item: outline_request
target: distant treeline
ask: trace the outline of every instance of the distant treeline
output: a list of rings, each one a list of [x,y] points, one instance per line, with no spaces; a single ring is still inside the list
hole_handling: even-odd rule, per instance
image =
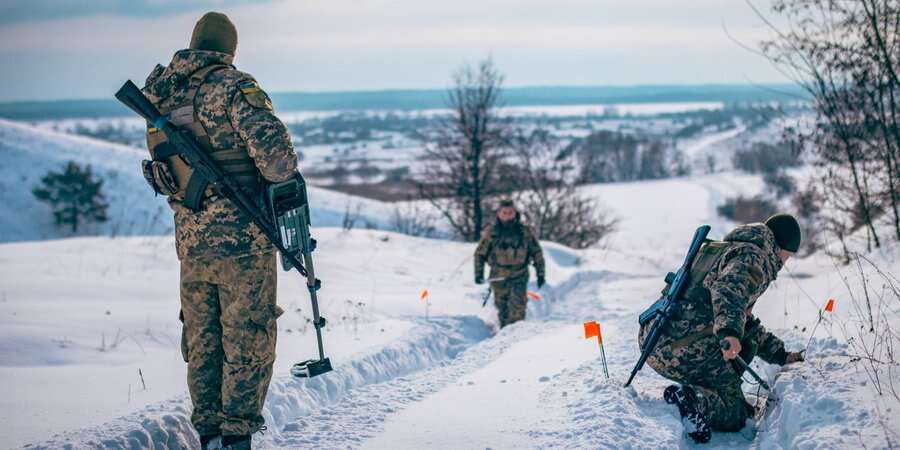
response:
[[[537,106],[629,103],[708,102],[782,102],[808,98],[807,94],[795,85],[783,84],[763,85],[692,85],[688,86],[662,85],[607,87],[522,87],[505,89],[502,104],[506,106]],[[329,92],[290,92],[272,93],[273,102],[280,111],[386,110],[415,110],[445,107],[447,91],[439,89],[423,90],[397,90]],[[129,111],[112,99],[72,100],[0,103],[0,117],[16,120],[47,120],[71,118],[112,117],[129,116]]]

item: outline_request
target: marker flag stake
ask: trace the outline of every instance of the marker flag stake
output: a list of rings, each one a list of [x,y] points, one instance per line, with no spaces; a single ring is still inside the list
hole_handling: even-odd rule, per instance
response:
[[[807,343],[804,351],[807,351],[812,340],[819,325],[823,321],[824,317],[823,312],[833,313],[835,302],[834,298],[829,298],[824,309],[819,311],[818,319],[812,331]]]
[[[592,337],[597,337],[601,352],[601,359],[603,366],[604,374],[607,379],[609,378],[608,369],[600,326],[596,321],[584,322],[585,339],[588,339]]]
[[[601,359],[602,359],[604,374],[606,379],[609,379],[609,375],[608,370],[606,359],[605,352],[602,340],[600,340]]]

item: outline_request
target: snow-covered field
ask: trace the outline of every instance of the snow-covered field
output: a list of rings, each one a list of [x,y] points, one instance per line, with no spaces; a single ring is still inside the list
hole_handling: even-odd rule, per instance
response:
[[[645,367],[630,389],[621,387],[637,357],[637,314],[657,297],[665,273],[678,267],[694,228],[704,222],[713,225],[712,237],[721,237],[731,225],[717,218],[715,206],[734,193],[756,194],[764,188],[758,177],[722,173],[700,177],[584,187],[620,219],[620,230],[599,248],[578,251],[545,242],[549,283],[529,305],[528,319],[496,333],[492,307],[481,308],[482,287],[472,284],[472,244],[416,238],[375,230],[313,229],[321,244],[315,255],[324,315],[329,319],[324,341],[336,371],[311,380],[294,380],[287,371],[292,363],[313,356],[314,346],[304,282],[294,273],[279,274],[279,303],[287,312],[279,321],[278,360],[265,411],[268,430],[254,438],[258,448],[464,448],[690,448],[675,409],[660,399],[667,382]],[[184,379],[185,368],[178,349],[178,267],[171,238],[160,229],[159,236],[91,237],[0,244],[0,448],[58,448],[173,449],[198,447],[189,425]],[[820,254],[791,262],[754,309],[765,325],[785,337],[790,349],[803,349],[826,299],[837,299],[836,311],[819,326],[808,350],[808,363],[782,369],[761,364],[757,367],[773,382],[778,402],[771,406],[766,420],[735,434],[715,434],[710,448],[885,448],[897,440],[899,401],[887,391],[880,397],[840,326],[854,328],[861,281],[854,268],[835,265],[830,257]],[[60,143],[58,147],[38,146],[35,151],[51,160],[75,143],[114,155],[120,148],[43,133],[1,121],[3,154],[16,155],[28,151],[27,139]],[[342,216],[347,198],[320,189],[309,193],[316,209],[328,212],[316,225],[332,225],[324,218]],[[582,322],[596,319],[602,326],[611,379],[603,377],[596,340],[583,340]],[[892,244],[867,256],[887,274],[900,274],[900,247]],[[386,222],[390,209],[376,202],[366,203],[365,216]],[[4,160],[0,195],[16,189]],[[894,374],[882,373],[882,387],[892,386]],[[881,279],[867,266],[866,276],[872,284]],[[28,230],[9,221],[0,230]],[[22,203],[23,214],[35,206]],[[132,186],[145,196],[145,186]],[[428,302],[419,297],[428,288]]]

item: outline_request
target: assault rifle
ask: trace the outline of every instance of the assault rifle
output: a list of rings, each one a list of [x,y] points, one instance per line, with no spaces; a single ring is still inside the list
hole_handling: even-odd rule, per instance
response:
[[[196,173],[204,178],[216,192],[227,198],[260,229],[269,241],[280,251],[286,271],[291,267],[307,278],[307,287],[310,294],[318,347],[318,360],[308,360],[294,365],[290,372],[297,377],[313,377],[333,370],[330,361],[324,355],[321,329],[327,324],[325,318],[320,316],[316,292],[321,286],[321,282],[315,276],[311,254],[315,246],[315,241],[309,237],[309,218],[305,184],[301,177],[269,187],[269,200],[271,211],[267,212],[243,190],[237,182],[228,176],[211,156],[199,145],[191,134],[171,123],[146,97],[134,83],[128,80],[115,95],[119,101],[142,117],[151,125],[164,133],[169,143],[173,145]]]
[[[624,386],[628,387],[642,367],[653,350],[669,320],[676,312],[679,306],[678,302],[689,280],[690,273],[693,262],[712,227],[704,224],[695,231],[689,250],[681,267],[676,273],[667,273],[665,280],[669,286],[664,295],[639,317],[639,322],[642,326],[651,320],[656,319],[644,342],[639,359]]]

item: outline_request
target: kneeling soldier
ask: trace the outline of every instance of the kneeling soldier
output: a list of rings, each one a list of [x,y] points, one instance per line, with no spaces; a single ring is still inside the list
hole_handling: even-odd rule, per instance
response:
[[[533,262],[536,272],[538,289],[545,284],[545,267],[542,250],[531,228],[521,222],[520,217],[511,200],[504,200],[500,202],[495,224],[484,231],[475,252],[475,284],[484,283],[483,275],[485,262],[491,265],[490,276],[499,322],[501,328],[525,318],[527,303],[527,284],[529,276],[528,264]]]
[[[710,430],[737,431],[744,427],[746,419],[754,415],[754,409],[746,400],[741,389],[743,372],[732,362],[737,354],[749,364],[756,355],[768,363],[782,365],[804,360],[801,352],[786,352],[782,340],[766,330],[752,312],[757,299],[775,279],[782,266],[798,249],[801,237],[798,223],[791,215],[778,214],[765,222],[741,226],[728,233],[722,241],[709,241],[703,245],[692,266],[690,277],[676,314],[672,317],[647,362],[659,374],[681,384],[668,387],[663,395],[666,401],[677,405],[683,418],[687,418],[695,428],[688,433],[697,443],[710,440]],[[639,339],[641,346],[656,320],[652,320],[641,328]],[[723,350],[719,343],[726,339],[730,344],[729,350]]]

